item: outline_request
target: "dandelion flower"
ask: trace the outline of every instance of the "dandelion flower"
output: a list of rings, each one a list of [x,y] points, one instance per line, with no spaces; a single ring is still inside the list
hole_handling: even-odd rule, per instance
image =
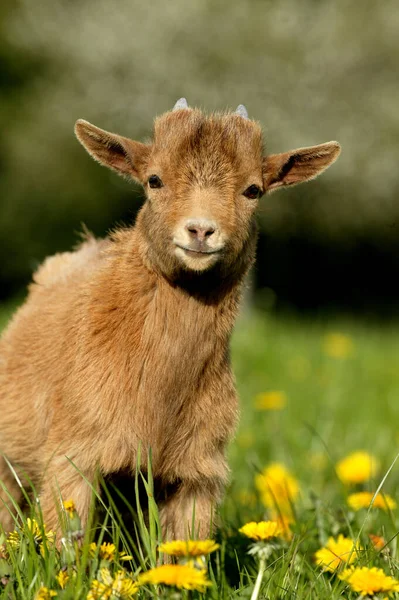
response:
[[[353,355],[354,351],[354,344],[352,338],[344,334],[336,332],[338,333],[331,333],[325,336],[323,346],[325,354],[333,358],[344,359],[349,357]]]
[[[44,543],[48,546],[53,544],[55,539],[55,533],[51,531],[47,532],[45,526],[40,527],[36,520],[34,519],[27,518],[21,529],[9,533],[7,539],[8,544],[15,550],[19,548],[26,537],[28,538],[32,537],[36,547],[40,549],[40,553],[44,556]]]
[[[57,592],[55,592],[55,591],[42,586],[35,595],[34,600],[50,600],[55,597],[57,596]]]
[[[325,547],[319,549],[315,554],[315,560],[317,565],[322,566],[325,571],[333,572],[342,566],[354,562],[360,549],[360,545],[349,538],[345,538],[341,533],[336,540],[332,537],[329,538]]]
[[[140,585],[147,584],[163,584],[176,587],[181,589],[203,591],[212,584],[207,578],[205,569],[201,570],[188,565],[177,565],[162,565],[144,573],[139,576],[138,581]]]
[[[113,561],[115,557],[116,551],[116,546],[112,543],[103,542],[100,546],[98,550],[98,556],[103,560],[109,561]],[[93,558],[97,551],[97,546],[94,542],[90,544],[90,554]]]
[[[295,478],[289,472],[284,465],[277,463],[272,463],[259,474],[255,478],[255,484],[261,495],[262,502],[269,508],[277,509],[284,514],[292,514],[291,505],[296,499],[299,493],[299,486]]]
[[[258,394],[255,398],[255,409],[260,411],[265,410],[282,410],[286,406],[287,400],[286,394],[282,391],[274,390]]]
[[[63,502],[63,506],[66,512],[71,519],[76,515],[76,509],[74,501],[70,499],[70,500],[65,501]]]
[[[205,540],[201,541],[191,540],[183,541],[185,540],[175,540],[173,541],[164,543],[159,546],[159,552],[178,557],[188,557],[186,556],[194,557],[207,555],[217,550],[220,546],[213,540]]]
[[[363,508],[369,508],[371,504],[374,494],[370,492],[363,491],[363,492],[354,493],[348,496],[347,501],[348,505],[354,510],[357,511]],[[374,500],[373,504],[373,508],[378,508],[382,509],[386,511],[395,509],[397,505],[391,496],[384,494],[378,493]]]
[[[109,587],[97,580],[93,580],[89,591],[86,597],[89,600],[109,600],[111,593]]]
[[[116,556],[116,547],[113,543],[103,542],[97,550],[97,546],[94,542],[90,544],[89,550],[91,557],[94,558],[97,552],[100,559],[106,561],[110,562],[114,560]],[[119,560],[123,561],[132,559],[132,557],[122,550],[119,554]]]
[[[252,539],[256,541],[265,541],[277,537],[283,537],[284,531],[280,524],[276,521],[262,521],[260,522],[249,522],[239,529],[239,532]]]
[[[66,570],[60,570],[57,576],[56,575],[56,579],[62,590],[63,589],[64,589],[69,579],[69,576]]]
[[[138,584],[129,577],[128,578],[123,570],[119,570],[115,575],[112,582],[111,587],[111,596],[115,596],[121,599],[128,599],[134,596],[137,592],[139,588]]]
[[[95,600],[99,599],[104,600],[111,598],[117,598],[121,600],[130,600],[137,593],[139,586],[124,570],[120,570],[113,576],[108,568],[102,568],[99,572],[99,579],[93,580],[89,591],[87,595],[87,600]]]
[[[339,479],[345,484],[356,484],[365,482],[376,475],[379,469],[379,461],[372,455],[364,451],[357,451],[352,453],[337,463],[336,468]]]
[[[386,575],[382,569],[374,567],[371,568],[365,567],[352,568],[345,569],[340,576],[340,579],[347,582],[353,591],[359,593],[363,596],[372,596],[379,593],[390,593],[399,591],[399,582],[392,577]]]

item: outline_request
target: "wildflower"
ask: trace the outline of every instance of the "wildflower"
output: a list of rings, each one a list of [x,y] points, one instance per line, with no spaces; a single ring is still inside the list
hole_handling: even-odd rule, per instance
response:
[[[352,539],[347,538],[340,534],[336,540],[332,537],[329,538],[325,547],[319,549],[315,554],[315,560],[317,565],[322,566],[324,570],[334,572],[343,565],[352,563],[356,559],[357,553],[361,549],[359,543],[355,543]]]
[[[64,589],[69,579],[69,575],[68,575],[67,571],[62,569],[62,571],[61,569],[56,577],[56,579],[61,589]]]
[[[258,394],[255,398],[255,410],[282,410],[286,406],[287,400],[285,392],[275,390]]]
[[[382,550],[386,545],[386,540],[381,536],[380,536],[373,534],[369,534],[369,537],[375,550],[378,551]]]
[[[354,347],[353,340],[348,336],[344,334],[340,333],[331,333],[325,336],[323,345],[325,353],[329,356],[333,358],[339,358],[344,359],[350,357],[354,352]]]
[[[180,565],[162,565],[146,572],[140,575],[138,579],[139,584],[163,584],[176,587],[182,589],[204,592],[206,588],[212,584],[207,578],[205,569],[201,570],[188,565]]]
[[[137,593],[139,586],[124,570],[120,570],[113,576],[108,568],[102,568],[99,572],[99,579],[92,580],[90,590],[87,595],[87,600],[98,600],[96,599],[106,600],[110,598],[117,598],[120,600],[129,600]]]
[[[112,543],[103,542],[98,549],[98,555],[100,559],[106,561],[110,562],[114,560],[116,556],[116,546]],[[97,551],[97,546],[95,542],[91,543],[89,548],[90,554],[92,558],[96,555]],[[133,559],[122,550],[119,554],[119,560],[124,561]]]
[[[55,591],[42,586],[35,595],[34,600],[50,600],[54,597],[57,596],[57,592],[55,592]]]
[[[45,526],[40,527],[36,520],[34,519],[27,518],[21,530],[15,530],[8,534],[7,541],[10,546],[15,550],[19,549],[25,537],[32,537],[34,542],[35,546],[39,548],[42,555],[44,555],[44,547],[53,544],[55,539],[55,533],[51,531],[47,532]]]
[[[364,482],[375,476],[379,469],[379,461],[372,455],[364,451],[357,451],[352,453],[337,463],[336,468],[337,474],[341,481],[346,484],[355,484]]]
[[[71,519],[76,515],[76,508],[73,500],[68,500],[63,502],[63,506],[66,512]]]
[[[109,589],[106,585],[96,579],[91,582],[91,586],[86,598],[89,600],[99,600],[97,599],[105,600],[109,600],[111,593]]]
[[[359,593],[363,596],[372,596],[379,593],[389,593],[399,591],[399,582],[395,579],[386,575],[382,569],[374,567],[370,568],[366,567],[360,567],[356,568],[352,567],[351,568],[345,569],[340,576],[340,579],[347,582],[353,591]]]
[[[191,557],[202,556],[212,553],[220,547],[214,540],[205,540],[201,541],[189,540],[185,541],[181,540],[175,540],[173,541],[164,543],[159,546],[159,552],[178,557],[182,557],[191,556]]]
[[[256,541],[265,541],[277,537],[281,537],[284,532],[280,524],[276,521],[262,521],[260,522],[249,522],[239,529],[239,532]]]
[[[348,505],[354,510],[357,511],[363,508],[369,508],[374,495],[373,493],[364,491],[362,492],[354,493],[348,496],[347,501]],[[397,505],[391,496],[384,494],[378,493],[373,502],[373,507],[382,509],[386,511],[395,509]]]
[[[276,463],[272,463],[263,470],[261,474],[256,475],[255,480],[255,484],[261,495],[261,499],[265,505],[270,508],[278,508],[281,513],[286,514],[292,514],[291,505],[296,499],[299,493],[299,486],[297,482],[283,465]]]
[[[139,587],[137,583],[133,581],[129,576],[128,578],[123,570],[119,570],[114,577],[111,586],[111,596],[114,595],[118,598],[123,599],[129,599],[137,593]]]

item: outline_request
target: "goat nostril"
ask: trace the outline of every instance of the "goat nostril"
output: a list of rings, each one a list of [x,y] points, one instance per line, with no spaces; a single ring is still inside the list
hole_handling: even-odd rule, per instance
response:
[[[202,242],[216,232],[216,228],[213,224],[209,223],[199,223],[192,222],[186,224],[185,228],[191,238]]]

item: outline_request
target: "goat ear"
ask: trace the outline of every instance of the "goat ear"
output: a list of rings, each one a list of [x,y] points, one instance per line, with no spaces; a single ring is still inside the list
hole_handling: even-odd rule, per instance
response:
[[[84,120],[78,120],[75,125],[75,133],[79,141],[93,158],[103,165],[108,167],[125,176],[130,176],[142,182],[143,174],[143,168],[150,151],[150,147],[146,145],[112,133],[108,132],[97,127]]]
[[[280,187],[293,185],[313,179],[323,172],[326,169],[337,159],[341,151],[341,148],[338,142],[332,141],[323,144],[311,147],[297,149],[289,152],[278,154],[273,154],[264,158],[263,167],[263,175],[265,187],[269,192]]]

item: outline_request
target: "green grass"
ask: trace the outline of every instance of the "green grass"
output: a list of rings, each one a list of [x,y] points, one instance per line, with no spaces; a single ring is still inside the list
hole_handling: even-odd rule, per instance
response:
[[[269,519],[272,513],[263,505],[254,484],[255,476],[270,463],[279,462],[287,467],[300,486],[300,494],[293,507],[296,516],[291,541],[277,540],[268,558],[259,597],[273,599],[294,598],[298,600],[358,598],[335,574],[325,573],[314,564],[313,555],[331,536],[344,535],[360,541],[362,548],[355,558],[358,565],[383,567],[385,573],[399,578],[396,538],[398,531],[398,510],[385,511],[374,508],[353,513],[346,504],[347,493],[364,489],[374,492],[393,463],[399,448],[399,328],[392,326],[342,319],[317,321],[257,314],[240,320],[233,339],[233,361],[241,403],[241,419],[237,436],[230,448],[231,482],[220,512],[219,551],[213,555],[208,565],[208,575],[214,585],[204,594],[210,598],[250,598],[258,570],[258,558],[249,555],[250,541],[237,531],[245,522]],[[8,552],[0,560],[0,598],[33,598],[41,584],[56,589],[59,598],[86,598],[91,583],[101,565],[98,555],[90,558],[86,542],[77,549],[72,541],[69,553],[60,554],[50,545],[43,558],[32,535],[23,535],[24,542],[17,554]],[[134,575],[155,565],[158,524],[157,509],[151,497],[151,479],[149,485],[149,526],[140,514],[136,526],[137,532],[125,528],[116,509],[104,511],[95,528],[99,545],[103,539],[113,539],[118,548],[132,554],[132,559],[121,565]],[[358,449],[374,454],[381,463],[378,475],[372,480],[349,489],[340,482],[334,469],[338,460]],[[325,350],[326,336],[331,333],[345,333],[354,349],[347,357],[333,358]],[[255,410],[254,401],[257,394],[275,390],[283,392],[288,402],[282,410]],[[398,499],[399,483],[399,460],[386,478],[382,491]],[[138,592],[138,598],[157,596],[178,598],[173,589],[164,588],[160,591],[148,586]],[[368,533],[381,535],[390,543],[380,552],[376,552],[369,541]],[[71,577],[65,589],[61,591],[53,576],[64,566]],[[0,315],[0,328],[5,322],[11,310],[8,306]],[[182,597],[201,596],[198,592],[184,592]],[[115,572],[114,562],[103,564]]]

